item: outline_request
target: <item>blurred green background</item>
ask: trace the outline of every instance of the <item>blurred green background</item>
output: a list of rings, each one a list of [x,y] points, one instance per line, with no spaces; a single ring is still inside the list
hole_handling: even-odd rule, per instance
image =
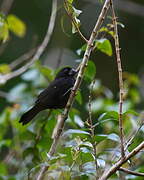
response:
[[[71,22],[64,9],[62,0],[58,0],[58,7],[55,27],[50,41],[43,54],[38,61],[23,74],[0,85],[0,176],[0,180],[21,180],[26,179],[28,172],[33,175],[37,175],[37,170],[47,159],[47,153],[52,141],[51,136],[56,123],[57,116],[60,112],[58,109],[48,116],[48,111],[41,112],[37,117],[37,121],[34,121],[27,126],[22,127],[18,121],[23,112],[27,110],[33,103],[38,93],[48,85],[53,79],[57,70],[62,67],[68,65],[73,67],[77,67],[81,61],[82,55],[79,56],[77,52],[84,44],[78,33],[72,34],[71,29]],[[58,148],[57,155],[51,162],[51,168],[47,179],[70,179],[71,175],[75,180],[84,179],[94,179],[95,174],[92,144],[95,140],[98,144],[98,158],[101,169],[106,163],[111,165],[111,155],[111,151],[119,144],[118,127],[118,77],[113,38],[106,35],[113,47],[113,56],[109,56],[99,51],[92,52],[85,76],[66,124],[64,136],[62,137],[61,144]],[[134,133],[140,127],[142,128],[138,133],[133,144],[129,148],[130,151],[138,145],[143,139],[144,131],[143,124],[144,88],[144,62],[143,64],[144,54],[143,46],[144,38],[144,4],[143,0],[115,0],[116,14],[118,18],[118,22],[122,23],[124,27],[118,26],[120,42],[122,65],[124,73],[125,98],[123,115],[124,123],[124,130],[126,137]],[[5,42],[0,41],[0,67],[4,64],[11,64],[16,59],[39,45],[43,40],[45,36],[50,18],[52,1],[50,0],[24,0],[0,0],[0,12],[6,14],[7,18],[11,14],[15,15],[26,28],[25,36],[21,37],[10,32],[9,39]],[[73,4],[75,8],[83,10],[79,17],[82,24],[80,28],[85,37],[88,39],[94,26],[102,7],[100,0],[83,0],[79,1],[75,0]],[[89,115],[88,103],[90,94],[92,98],[92,115],[93,123],[96,123],[95,130],[95,137],[89,137],[90,128],[86,125]],[[134,158],[134,168],[131,170],[137,170],[143,172],[144,165],[142,152],[140,155]],[[127,175],[126,178],[130,179],[143,180],[134,176]],[[96,81],[92,90],[90,84],[96,76]],[[105,25],[110,22],[110,16],[105,19]],[[117,179],[116,173],[111,179]],[[58,174],[59,168],[63,174]],[[115,163],[117,159],[113,163]]]
[[[25,1],[14,0],[10,10],[8,14],[13,14],[20,18],[26,25],[27,29],[26,34],[23,38],[19,38],[12,34],[10,35],[10,39],[5,46],[4,51],[0,52],[0,63],[9,63],[32,48],[37,46],[41,42],[45,35],[50,16],[51,10],[51,0],[45,0],[41,1],[37,0]],[[115,1],[117,12],[118,20],[126,26],[123,28],[119,27],[120,44],[123,70],[126,71],[139,74],[142,78],[143,74],[143,61],[144,55],[143,51],[144,33],[144,14],[143,12],[144,8],[143,1]],[[56,21],[56,24],[52,38],[44,54],[41,58],[42,63],[56,69],[58,60],[60,57],[61,61],[60,66],[67,65],[72,65],[76,68],[77,64],[75,60],[80,58],[76,55],[76,50],[80,48],[83,43],[78,34],[72,35],[71,30],[70,20],[67,16],[64,10],[62,5],[62,1],[59,1],[58,9],[58,13]],[[117,90],[117,74],[116,65],[114,57],[109,57],[100,52],[92,54],[91,58],[95,62],[97,69],[97,78],[100,78],[104,84],[114,91]],[[101,4],[92,0],[81,0],[74,3],[77,8],[82,10],[83,12],[80,16],[81,24],[82,22],[81,30],[86,37],[88,38],[94,25],[100,10]],[[4,87],[0,87],[5,91],[8,91],[9,88],[13,86],[20,81],[19,77],[13,80],[8,82]],[[131,9],[130,3],[133,5]],[[1,0],[1,5],[3,2]]]

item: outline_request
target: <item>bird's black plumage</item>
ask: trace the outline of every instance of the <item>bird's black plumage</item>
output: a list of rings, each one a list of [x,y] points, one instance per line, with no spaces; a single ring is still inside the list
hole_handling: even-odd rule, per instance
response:
[[[34,106],[27,112],[23,114],[19,122],[23,124],[24,125],[31,121],[40,111],[47,109],[61,109],[65,107],[67,103],[68,99],[70,95],[71,90],[75,82],[75,74],[77,73],[76,70],[73,69],[69,67],[65,67],[57,74],[55,78],[49,85],[46,89],[39,94]]]

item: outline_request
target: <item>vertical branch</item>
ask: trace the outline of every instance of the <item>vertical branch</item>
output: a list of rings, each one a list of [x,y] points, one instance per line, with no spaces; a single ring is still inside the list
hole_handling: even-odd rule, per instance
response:
[[[114,34],[115,48],[116,52],[117,64],[118,68],[119,84],[119,90],[120,88],[119,97],[119,129],[120,133],[121,149],[121,156],[123,159],[125,155],[124,148],[124,141],[123,124],[122,116],[123,102],[123,96],[124,90],[123,85],[122,70],[121,59],[120,54],[119,39],[118,34],[117,21],[115,13],[113,4],[113,0],[110,0],[111,7],[112,11],[112,15],[114,28]]]
[[[6,15],[7,15],[10,10],[12,5],[14,1],[15,0],[3,0],[2,5],[1,3],[0,11]]]
[[[92,115],[91,100],[92,102],[92,92],[95,82],[95,80],[93,80],[93,81],[90,88],[89,100],[88,105],[89,113],[89,117],[87,121],[87,123],[90,129],[90,133],[92,138],[93,154],[95,159],[94,158],[95,162],[96,174],[96,180],[99,176],[98,170],[97,155],[96,142],[94,141],[93,140],[95,133],[94,132],[95,126],[93,126]]]
[[[23,66],[16,70],[10,73],[3,75],[0,76],[0,84],[4,83],[9,80],[21,74],[26,71],[29,67],[33,65],[33,63],[37,61],[41,56],[45,50],[51,38],[54,28],[56,18],[57,4],[57,0],[53,0],[52,3],[52,10],[50,18],[49,23],[46,34],[42,42],[38,48],[36,52],[32,58],[30,59],[28,63],[27,63]]]
[[[55,136],[53,140],[52,144],[48,153],[49,158],[51,158],[51,156],[53,156],[56,151],[56,148],[58,144],[63,128],[66,120],[68,116],[68,114],[73,103],[75,95],[81,84],[83,76],[84,76],[84,71],[87,65],[87,63],[89,59],[91,52],[93,49],[93,45],[94,41],[96,38],[98,34],[98,31],[102,24],[106,16],[108,10],[110,6],[110,0],[106,0],[104,4],[100,14],[94,28],[92,32],[89,40],[87,43],[86,52],[85,50],[84,56],[82,62],[80,66],[79,72],[77,77],[76,80],[75,84],[73,88],[70,96],[66,106],[63,113],[60,117],[59,124],[59,128],[58,128]],[[43,166],[41,169],[38,177],[37,180],[42,180],[43,177],[45,172],[46,172],[49,167],[48,164],[47,166]]]
[[[76,79],[76,81],[70,96],[66,106],[62,115],[61,115],[59,128],[51,146],[50,150],[48,154],[50,155],[48,156],[53,156],[54,152],[55,154],[56,147],[58,143],[59,139],[63,129],[65,121],[67,118],[69,112],[74,100],[74,98],[78,89],[79,89],[82,79],[84,75],[84,71],[90,56],[91,52],[93,48],[93,44],[98,34],[98,31],[102,24],[104,20],[110,5],[110,0],[106,0],[104,4],[101,12],[94,28],[91,34],[89,41],[88,41],[86,50],[81,64],[80,67],[78,75]]]
[[[119,168],[131,158],[141,151],[143,148],[144,150],[144,141],[140,144],[128,154],[124,157],[126,158],[121,158],[120,160],[110,167],[110,169],[103,173],[103,175],[98,179],[101,180],[106,180],[118,170],[119,170]]]

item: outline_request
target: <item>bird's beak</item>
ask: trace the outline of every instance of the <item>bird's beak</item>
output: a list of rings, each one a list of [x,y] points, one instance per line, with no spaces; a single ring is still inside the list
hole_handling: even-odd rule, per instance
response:
[[[71,69],[71,71],[69,73],[70,76],[73,76],[77,74],[79,72],[77,70],[73,69]]]

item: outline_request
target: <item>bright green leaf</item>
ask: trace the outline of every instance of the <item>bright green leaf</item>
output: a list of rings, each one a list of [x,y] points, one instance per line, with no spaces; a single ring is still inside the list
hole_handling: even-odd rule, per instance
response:
[[[41,66],[39,69],[42,74],[50,80],[54,79],[53,78],[53,73],[52,69],[49,68],[45,66]]]
[[[82,96],[80,91],[78,91],[76,97],[76,99],[81,106],[82,103]]]
[[[112,56],[112,48],[111,44],[109,40],[104,38],[105,39],[96,40],[96,42],[95,47],[102,52],[109,56]]]
[[[90,80],[91,82],[94,78],[96,73],[96,67],[94,63],[94,62],[89,60],[88,63],[88,65],[85,72],[85,79],[89,81]]]
[[[118,112],[114,111],[110,111],[105,113],[104,113],[101,115],[100,116],[98,119],[98,121],[109,119],[113,119],[118,120],[119,114],[118,116]]]
[[[73,2],[73,0],[67,0],[71,5]]]
[[[9,66],[10,65],[5,64],[1,64],[0,67],[0,74],[6,74],[10,72],[11,70]]]
[[[109,34],[114,38],[114,31],[110,31],[107,27],[103,27],[101,28],[100,28],[99,32],[105,32]]]
[[[3,40],[1,41],[6,42],[7,41],[9,37],[9,33],[8,26],[6,22],[0,22],[0,40]]]
[[[7,20],[9,29],[10,30],[16,35],[20,37],[24,37],[24,36],[26,32],[26,26],[24,22],[19,19],[19,18],[14,15],[11,14],[7,16]]]
[[[97,143],[98,143],[106,139],[107,139],[107,135],[103,134],[99,134],[101,135],[95,135],[95,137],[94,138]]]
[[[7,167],[6,163],[1,162],[0,165],[0,175],[5,175],[6,177],[7,173]]]

